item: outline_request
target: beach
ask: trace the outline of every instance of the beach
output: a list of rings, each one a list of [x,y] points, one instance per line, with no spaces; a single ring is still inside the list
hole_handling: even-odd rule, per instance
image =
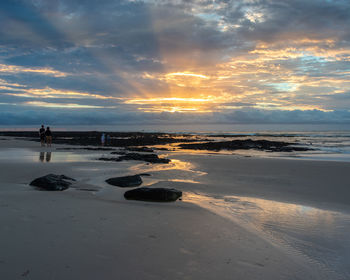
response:
[[[0,274],[2,279],[216,279],[350,279],[350,243],[346,235],[350,231],[349,177],[350,163],[337,161],[256,157],[237,154],[226,154],[210,152],[158,151],[158,156],[171,159],[170,164],[155,164],[138,161],[107,162],[96,160],[102,156],[109,156],[109,151],[95,150],[65,150],[61,148],[78,148],[67,144],[54,144],[52,148],[40,147],[40,143],[3,135],[0,141],[0,210],[1,223],[0,240]],[[127,190],[106,184],[105,180],[112,177],[137,174],[147,173],[152,176],[144,177],[142,186],[175,188],[183,192],[183,199],[175,202],[163,203],[124,200],[123,194]],[[40,191],[29,185],[32,180],[50,173],[69,176],[77,180],[69,189],[61,192]]]

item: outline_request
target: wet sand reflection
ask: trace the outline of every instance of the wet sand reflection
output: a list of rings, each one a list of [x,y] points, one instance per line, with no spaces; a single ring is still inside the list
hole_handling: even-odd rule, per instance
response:
[[[324,271],[336,274],[339,279],[343,279],[342,277],[350,275],[350,242],[348,238],[348,232],[350,232],[350,216],[346,213],[324,210],[312,207],[301,205],[249,197],[227,196],[220,196],[212,197],[206,194],[186,193],[184,196],[183,201],[194,203],[215,213],[230,219],[252,232],[258,232],[260,236],[270,241],[274,244],[281,246],[291,253],[302,256],[311,263],[315,264]]]
[[[40,152],[39,157],[39,161],[41,162],[45,162],[43,161],[49,162],[51,161],[52,153],[53,152]],[[45,155],[46,153],[46,157]]]

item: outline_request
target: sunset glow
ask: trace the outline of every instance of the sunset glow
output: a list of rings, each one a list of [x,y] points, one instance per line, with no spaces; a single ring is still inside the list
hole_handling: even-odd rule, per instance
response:
[[[177,72],[179,73],[170,73],[166,75],[167,77],[176,76],[183,76],[199,78],[208,79],[208,77],[204,75],[192,73],[183,72],[185,73]]]
[[[138,119],[132,121],[158,120],[157,113],[176,113],[177,118],[189,119],[187,115],[199,114],[205,121],[246,122],[264,122],[271,119],[276,122],[290,120],[284,113],[294,112],[293,122],[317,122],[322,114],[322,121],[331,122],[350,121],[350,58],[349,27],[348,3],[318,1],[301,5],[293,1],[282,4],[278,1],[217,1],[210,4],[201,1],[189,2],[178,1],[172,4],[153,1],[108,1],[98,4],[74,5],[69,1],[61,0],[52,5],[41,1],[19,1],[17,6],[3,6],[4,24],[0,29],[0,93],[4,122],[10,121],[20,111],[30,110],[35,104],[39,120],[49,108],[60,108],[57,113],[64,117],[66,112],[80,107],[79,118],[90,116],[93,110],[105,109],[111,123],[134,112]]]

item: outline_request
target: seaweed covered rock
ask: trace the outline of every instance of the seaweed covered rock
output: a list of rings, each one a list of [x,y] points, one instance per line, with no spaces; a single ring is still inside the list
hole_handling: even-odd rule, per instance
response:
[[[182,192],[175,189],[159,188],[152,188],[142,187],[125,192],[124,197],[129,200],[153,201],[156,202],[170,202],[175,201],[182,196]]]
[[[34,186],[43,190],[52,191],[62,191],[68,189],[69,187],[75,179],[62,175],[48,174],[48,175],[40,177],[34,180],[29,185]]]
[[[152,153],[155,151],[151,148],[147,147],[128,147],[127,150],[132,151],[139,152],[143,152]]]
[[[274,152],[284,152],[303,151],[314,150],[307,147],[297,147],[297,143],[292,143],[279,141],[259,140],[245,139],[243,140],[237,140],[218,142],[208,142],[198,143],[184,144],[180,144],[179,147],[183,149],[208,150],[220,151],[221,150],[247,150],[251,149],[267,151]]]
[[[134,160],[143,161],[151,163],[164,163],[166,164],[170,162],[172,160],[165,158],[159,158],[157,154],[149,154],[131,153],[125,153],[127,154],[122,154],[120,157],[116,158],[105,158],[103,157],[98,159],[98,160],[109,161],[115,161]],[[110,154],[116,154],[120,155],[120,152],[113,152]]]
[[[124,188],[125,187],[133,187],[138,186],[142,184],[142,180],[140,176],[141,175],[133,175],[131,176],[127,176],[111,178],[106,180],[106,181],[108,184]]]

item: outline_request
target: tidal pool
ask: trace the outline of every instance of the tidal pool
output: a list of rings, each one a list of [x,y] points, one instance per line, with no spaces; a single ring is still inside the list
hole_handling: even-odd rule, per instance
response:
[[[186,193],[183,200],[189,202],[194,203],[215,213],[233,220],[247,229],[257,233],[261,236],[274,244],[282,247],[292,254],[296,254],[305,258],[308,262],[316,265],[327,274],[331,275],[332,279],[350,279],[350,241],[349,237],[350,227],[350,214],[346,213],[325,210],[301,205],[248,197],[228,196],[219,197],[221,196],[212,197],[204,194],[192,193]]]
[[[93,154],[81,154],[69,152],[64,152],[53,150],[46,149],[48,150],[37,151],[29,149],[23,148],[9,148],[5,149],[0,149],[0,161],[13,162],[13,161],[26,162],[40,162],[44,163],[55,162],[71,162],[84,161],[91,160]]]

